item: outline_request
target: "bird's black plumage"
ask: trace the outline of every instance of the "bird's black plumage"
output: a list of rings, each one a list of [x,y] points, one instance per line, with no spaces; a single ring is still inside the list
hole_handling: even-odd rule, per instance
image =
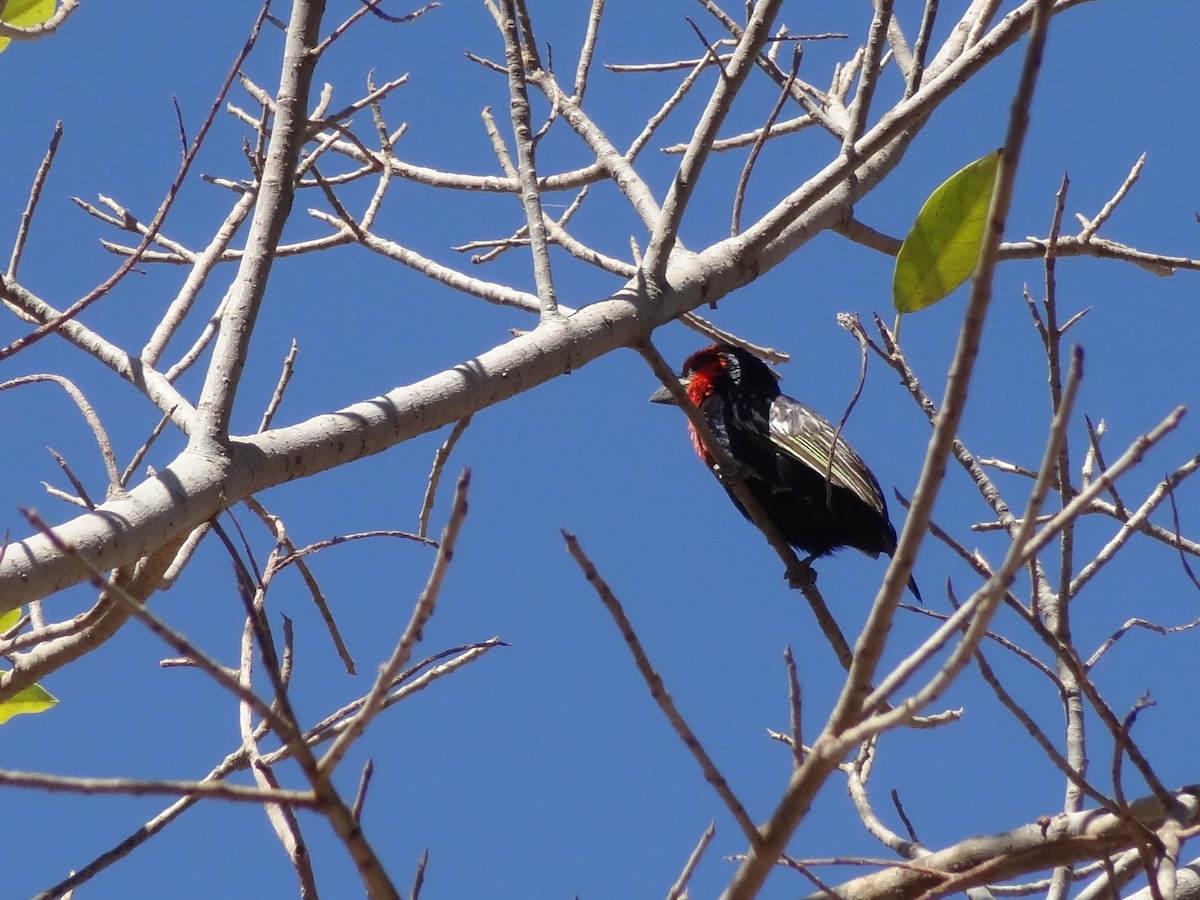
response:
[[[837,433],[832,423],[803,403],[783,394],[773,371],[753,354],[731,345],[715,345],[696,352],[685,361],[681,381],[721,445],[733,461],[744,484],[788,542],[814,559],[848,546],[874,557],[894,554],[897,538],[879,482],[863,461]],[[694,447],[703,461],[719,476],[715,462],[689,424]],[[660,402],[672,402],[665,388],[650,399]],[[726,489],[739,511],[747,513],[727,484]],[[909,587],[920,598],[915,582],[910,578]]]

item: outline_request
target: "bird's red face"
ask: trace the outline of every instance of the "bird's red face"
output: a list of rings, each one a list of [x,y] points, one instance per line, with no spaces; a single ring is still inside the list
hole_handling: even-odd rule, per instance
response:
[[[681,381],[691,400],[697,407],[701,407],[705,400],[715,393],[720,382],[728,377],[729,359],[715,345],[693,353],[684,363]],[[715,462],[693,426],[689,421],[688,430],[695,451],[710,468]]]
[[[716,346],[710,346],[694,353],[685,361],[681,381],[693,403],[698,407],[717,390],[718,383],[728,375],[729,361],[726,355]]]

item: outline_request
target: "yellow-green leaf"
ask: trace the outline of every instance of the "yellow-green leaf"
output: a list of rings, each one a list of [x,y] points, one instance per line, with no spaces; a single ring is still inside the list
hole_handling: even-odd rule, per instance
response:
[[[940,185],[924,204],[897,255],[893,280],[893,300],[896,310],[903,314],[917,311],[938,302],[960,285],[970,276],[977,264],[1000,158],[999,149],[961,169]]]
[[[3,724],[15,715],[24,714],[40,713],[50,708],[60,701],[39,685],[35,684],[19,691],[12,697],[0,703],[0,724]]]
[[[27,27],[45,22],[51,18],[55,11],[55,0],[8,0],[0,14],[0,20],[10,25],[18,27]],[[0,37],[0,53],[4,50],[10,42],[10,38]]]

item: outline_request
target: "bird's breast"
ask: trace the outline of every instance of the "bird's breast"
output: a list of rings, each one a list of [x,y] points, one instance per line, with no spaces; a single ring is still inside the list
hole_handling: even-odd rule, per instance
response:
[[[715,462],[700,436],[694,425],[689,420],[688,425],[688,430],[691,442],[695,451],[707,467],[711,469],[715,467]]]

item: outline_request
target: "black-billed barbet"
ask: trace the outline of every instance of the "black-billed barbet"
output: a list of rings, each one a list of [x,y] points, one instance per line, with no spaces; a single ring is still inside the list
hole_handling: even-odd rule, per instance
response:
[[[815,560],[847,545],[873,557],[893,554],[898,541],[880,485],[868,467],[840,435],[834,443],[835,428],[828,420],[804,404],[782,393],[775,372],[750,352],[732,345],[718,344],[697,351],[686,359],[679,381],[705,418],[719,443],[733,461],[745,485],[787,542]],[[720,477],[716,463],[689,422],[692,444],[703,462]],[[674,403],[665,387],[650,397],[653,402]],[[727,483],[726,491],[740,511],[750,518]],[[907,584],[919,601],[920,594],[913,578]],[[827,471],[833,488],[828,490]]]

